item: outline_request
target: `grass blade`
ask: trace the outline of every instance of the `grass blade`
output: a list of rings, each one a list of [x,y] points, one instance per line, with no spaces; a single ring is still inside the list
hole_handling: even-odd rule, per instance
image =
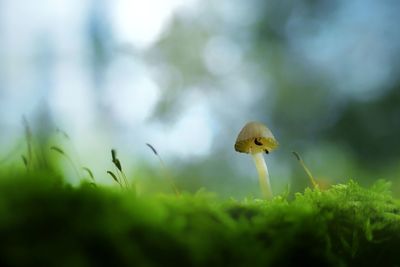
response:
[[[152,151],[159,160],[160,163],[164,172],[164,174],[166,178],[170,184],[170,185],[177,196],[181,195],[180,194],[180,192],[178,188],[173,181],[172,177],[171,176],[169,171],[168,170],[161,157],[158,153],[156,149],[151,144],[147,143],[146,144]]]
[[[151,144],[147,143],[146,144],[153,152],[156,156],[159,156],[157,151]]]
[[[56,129],[56,133],[57,133],[61,135],[66,139],[70,140],[70,138],[68,134],[64,131],[59,128]]]
[[[88,173],[91,179],[95,182],[95,179],[93,173],[90,169],[86,167],[82,167],[82,169]]]
[[[117,156],[117,151],[115,149],[111,149],[112,161],[112,162],[115,166],[117,169],[117,173],[119,173],[122,177],[121,181],[122,179],[126,188],[129,188],[129,184],[126,176],[124,172],[123,173],[122,165],[120,161]],[[122,186],[122,183],[121,184]]]
[[[27,158],[23,155],[21,156],[25,167],[28,169],[28,162]]]
[[[302,167],[308,176],[314,188],[317,188],[318,186],[318,185],[311,172],[307,167],[304,162],[303,160],[297,152],[293,151],[293,154],[299,162]]]
[[[33,156],[32,139],[32,131],[31,131],[29,123],[26,117],[24,116],[23,115],[22,121],[24,128],[25,135],[27,146],[27,162],[28,170],[33,160]]]
[[[65,152],[60,148],[55,146],[51,146],[50,149],[57,152],[62,155],[65,156],[66,156]]]
[[[111,171],[108,170],[107,173],[112,177],[114,181],[118,183],[121,187],[122,188],[123,187],[116,175]]]
[[[121,173],[122,171],[122,166],[118,158],[117,157],[117,153],[115,149],[112,149],[111,152],[113,165],[114,164]]]
[[[50,149],[58,153],[67,159],[69,163],[70,163],[78,178],[79,179],[83,178],[81,176],[81,175],[80,171],[79,171],[74,162],[64,151],[60,148],[56,146],[51,146]]]

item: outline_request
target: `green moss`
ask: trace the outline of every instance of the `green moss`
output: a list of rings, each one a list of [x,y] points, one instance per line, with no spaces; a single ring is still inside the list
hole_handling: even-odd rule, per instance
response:
[[[203,191],[195,195],[183,194],[179,197],[172,195],[137,197],[130,192],[86,184],[76,187],[69,186],[60,179],[48,174],[0,178],[0,266],[7,266],[228,266],[320,266],[394,266],[400,264],[397,250],[400,246],[400,204],[390,195],[388,183],[380,181],[367,190],[353,181],[337,185],[326,191],[308,189],[303,193],[298,193],[291,202],[279,196],[272,201],[253,199],[221,201]]]

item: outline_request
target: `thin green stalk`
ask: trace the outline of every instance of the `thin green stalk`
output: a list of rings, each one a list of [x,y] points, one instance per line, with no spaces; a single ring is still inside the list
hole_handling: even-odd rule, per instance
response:
[[[307,167],[304,162],[303,160],[298,153],[293,151],[292,153],[293,153],[296,158],[297,159],[304,170],[309,178],[314,188],[317,188],[318,186],[318,185],[311,172]]]
[[[81,181],[82,177],[78,169],[73,161],[63,150],[58,147],[54,146],[53,145],[50,149],[58,153],[64,157],[65,157],[72,167],[78,178],[79,180],[80,178]]]
[[[146,143],[146,144],[152,151],[158,159],[162,167],[164,174],[164,175],[170,184],[174,192],[177,196],[180,196],[180,192],[178,188],[173,181],[172,177],[160,155],[158,153],[156,149],[150,144]]]

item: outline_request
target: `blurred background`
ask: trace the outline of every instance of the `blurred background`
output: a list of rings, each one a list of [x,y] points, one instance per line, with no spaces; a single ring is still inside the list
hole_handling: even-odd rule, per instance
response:
[[[395,194],[400,195],[400,37],[399,22],[400,2],[395,0],[303,0],[293,1],[251,0],[247,1],[231,0],[56,0],[0,0],[0,167],[6,169],[23,168],[21,157],[27,148],[22,117],[26,118],[37,146],[57,161],[72,183],[80,182],[67,161],[49,150],[54,144],[61,148],[79,165],[90,167],[99,183],[112,184],[112,180],[105,171],[112,168],[110,150],[115,148],[130,179],[135,180],[143,192],[165,190],[165,171],[146,143],[155,147],[178,186],[184,190],[194,192],[202,188],[226,197],[259,196],[257,174],[250,155],[236,153],[233,148],[237,135],[246,122],[255,120],[266,123],[281,145],[276,152],[265,156],[275,193],[303,191],[309,184],[309,180],[291,152],[297,150],[318,181],[326,185],[353,179],[366,186],[378,179],[392,180]]]

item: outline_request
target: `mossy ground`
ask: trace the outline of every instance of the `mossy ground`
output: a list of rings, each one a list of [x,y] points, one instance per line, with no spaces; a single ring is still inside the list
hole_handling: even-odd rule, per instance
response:
[[[380,182],[368,189],[363,188],[353,181],[337,185],[325,191],[307,189],[304,193],[298,193],[293,200],[289,201],[280,196],[271,201],[252,199],[220,201],[206,193],[174,195],[136,196],[130,191],[100,186],[95,187],[87,183],[75,188],[47,173],[0,178],[0,266],[396,266],[400,265],[400,204],[390,196],[388,183]]]

